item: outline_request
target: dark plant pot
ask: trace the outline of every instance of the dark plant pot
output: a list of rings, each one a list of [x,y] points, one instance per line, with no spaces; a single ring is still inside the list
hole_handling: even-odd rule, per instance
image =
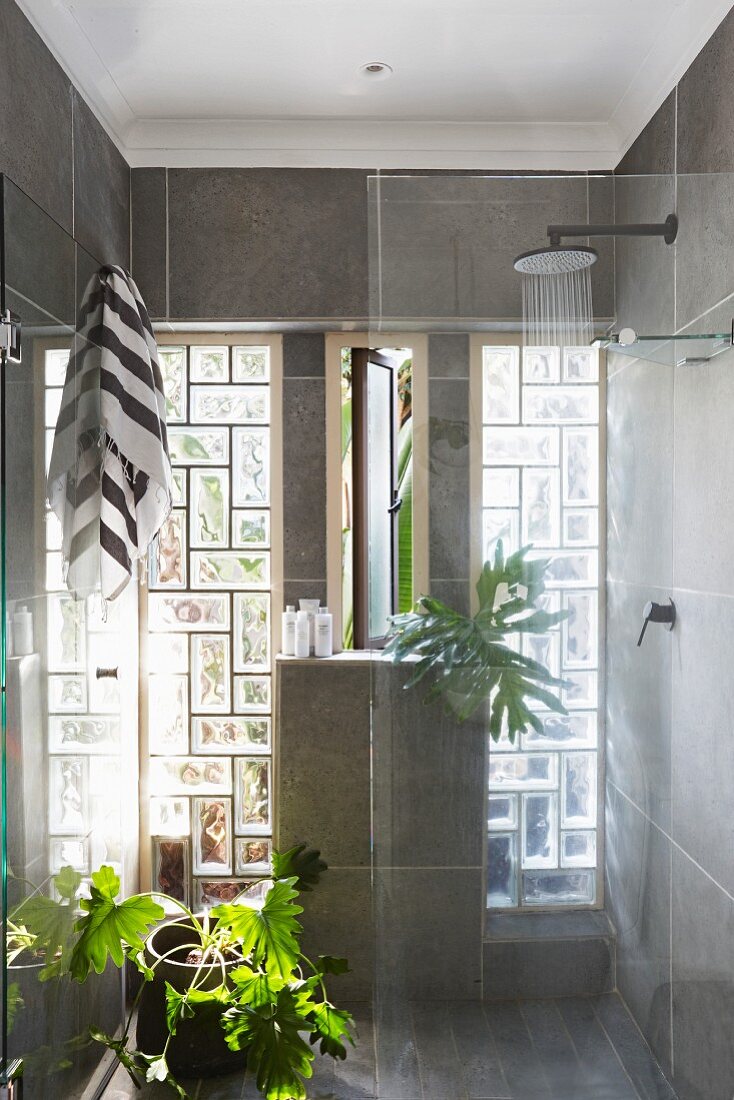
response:
[[[166,1019],[165,982],[182,994],[188,989],[197,969],[197,965],[169,958],[159,963],[160,958],[176,947],[182,947],[197,940],[195,931],[191,925],[166,923],[153,930],[146,943],[146,962],[151,966],[157,962],[154,980],[145,983],[139,1006],[136,1035],[138,1049],[147,1054],[157,1055],[163,1051],[168,1035]],[[226,1045],[221,1024],[221,1005],[194,1006],[194,1016],[178,1021],[176,1035],[172,1037],[167,1054],[167,1061],[172,1073],[178,1077],[201,1077],[230,1073],[243,1069],[246,1063],[247,1051],[231,1051]],[[221,965],[206,967],[199,977],[198,987],[207,991],[222,985]],[[226,964],[227,972],[242,963],[240,958]]]

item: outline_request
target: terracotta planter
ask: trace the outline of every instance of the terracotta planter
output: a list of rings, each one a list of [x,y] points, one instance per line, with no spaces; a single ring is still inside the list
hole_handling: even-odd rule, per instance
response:
[[[155,929],[146,941],[146,959],[149,965],[157,964],[153,981],[146,982],[140,1000],[136,1032],[137,1048],[147,1054],[161,1054],[168,1037],[165,1014],[165,981],[182,994],[190,986],[198,967],[172,957],[161,962],[157,961],[173,948],[195,942],[197,937],[193,928],[184,924],[165,923]],[[222,1005],[194,1006],[194,1016],[178,1021],[177,1030],[168,1047],[167,1060],[173,1075],[183,1077],[197,1077],[231,1073],[244,1068],[248,1051],[232,1052],[226,1045],[220,1021]],[[206,966],[199,978],[197,985],[203,989],[213,989],[222,984],[221,964]],[[227,972],[242,963],[240,958],[226,964]]]

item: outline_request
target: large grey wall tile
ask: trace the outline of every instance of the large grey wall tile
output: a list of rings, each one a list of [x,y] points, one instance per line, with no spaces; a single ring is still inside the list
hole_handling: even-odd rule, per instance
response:
[[[0,0],[0,40],[3,44],[3,61],[0,67],[0,171],[4,172],[70,233],[73,225],[72,199],[73,187],[72,144],[72,93],[70,81],[26,18],[14,0]]]
[[[606,834],[606,890],[607,908],[617,935],[617,986],[664,1070],[671,1065],[670,972],[670,842],[625,798],[609,785],[607,793]]]
[[[257,169],[169,169],[170,267],[170,311],[174,318],[364,318],[367,314],[367,222],[366,173],[358,170],[324,169]]]
[[[469,335],[461,333],[446,333],[444,334],[430,334],[428,341],[428,360],[429,378],[454,378],[469,379],[470,355]]]
[[[607,392],[607,575],[610,580],[664,587],[672,584],[673,442],[674,372],[672,367],[642,360],[629,360],[614,355],[609,362],[610,375]]]
[[[284,480],[283,506],[284,514],[284,574],[287,580],[301,579],[317,580],[326,577],[326,461],[325,438],[325,384],[322,378],[285,378],[283,385],[283,458]]]
[[[471,594],[473,590],[474,580],[450,580],[432,579],[429,584],[430,595],[462,614],[470,615],[470,606]]]
[[[301,580],[285,581],[283,587],[283,606],[291,605],[298,609],[300,598],[319,599],[321,606],[326,606],[327,598],[326,579],[322,580],[306,581]]]
[[[671,668],[675,643],[671,634],[661,626],[650,624],[642,646],[638,648],[637,643],[643,619],[643,609],[647,601],[667,602],[668,591],[612,582],[607,586],[606,691],[606,776],[664,830],[669,831],[671,820]]]
[[[436,1000],[473,1000],[481,997],[481,932],[483,915],[482,876],[479,870],[460,868],[379,868],[374,872],[375,890],[376,980],[385,997]]]
[[[734,1089],[734,1045],[731,1041],[731,1026],[734,1015],[734,902],[682,853],[673,849],[673,1006],[675,1071],[672,1081],[679,1100],[730,1100]]]
[[[74,142],[74,235],[81,244],[102,262],[116,264],[128,269],[130,260],[130,167],[80,95],[75,90],[73,102]]]
[[[731,672],[734,655],[734,641],[731,626],[734,615],[734,599],[695,592],[675,592],[678,619],[673,636],[676,642],[673,665],[673,837],[700,865],[729,891],[734,893],[734,755],[731,750],[734,731],[734,679]]]
[[[132,228],[131,271],[145,302],[151,317],[162,318],[166,316],[167,286],[167,237],[166,168],[139,168],[131,171],[131,224]]]
[[[364,1001],[372,998],[375,967],[375,929],[373,923],[371,873],[369,868],[330,868],[312,892],[300,896],[304,911],[299,918],[304,928],[303,951],[309,957],[315,960],[320,953],[349,958],[350,973],[331,979],[330,986],[338,1003],[348,1000]]]
[[[731,244],[734,233],[734,174],[723,173],[719,174],[678,176],[678,201],[679,231],[676,244],[677,260],[676,296],[677,300],[677,328],[688,325],[722,299],[734,292],[734,261]],[[700,329],[696,326],[693,331],[711,331],[705,321]]]
[[[370,860],[370,667],[366,664],[285,662],[278,663],[279,743],[278,789],[279,844],[286,849],[299,842],[306,842],[321,849],[324,860],[336,867],[368,867]]]
[[[731,553],[734,536],[734,502],[731,491],[734,474],[734,449],[730,444],[732,403],[734,399],[734,351],[715,358],[710,364],[678,369],[676,373],[675,394],[674,482],[675,488],[674,530],[673,534],[674,578],[676,587],[734,595],[734,574],[731,567]]]
[[[429,398],[429,564],[431,578],[460,579],[468,577],[470,564],[469,539],[470,502],[469,497],[469,383],[462,380],[434,380],[430,381]]]
[[[325,347],[323,333],[288,333],[283,335],[283,373],[285,378],[323,378],[325,373]]]
[[[675,248],[657,237],[619,237],[616,241],[616,314],[618,327],[630,327],[639,333],[666,333],[674,331],[675,281]],[[617,177],[615,183],[615,223],[662,222],[675,208],[675,178],[669,176]]]
[[[486,794],[485,785],[486,721],[483,711],[461,724],[445,714],[441,703],[426,706],[423,699],[431,681],[406,689],[406,684],[416,668],[413,663],[394,665],[388,662],[374,662],[372,682],[372,724],[375,852],[378,866],[423,867],[482,867],[482,837],[485,825]]]
[[[644,174],[666,175],[675,171],[675,136],[676,90],[674,89],[667,97],[626,153],[615,170],[617,174],[627,175]]]
[[[485,942],[483,946],[483,995],[486,1000],[501,1000],[531,998],[544,998],[598,994],[611,991],[614,987],[614,948],[610,938],[588,937],[582,939],[499,941]]]
[[[43,325],[55,320],[73,326],[76,318],[76,305],[74,292],[75,248],[73,240],[46,212],[10,181],[4,180],[5,222],[5,286],[17,296],[18,311],[23,321],[35,321]]]
[[[596,237],[590,241],[597,252],[598,259],[591,269],[591,278],[593,313],[596,318],[613,318],[615,314],[615,242],[613,238]],[[612,224],[615,219],[615,180],[612,174],[588,177],[588,221],[597,224]]]
[[[703,172],[725,172],[734,170],[734,13],[730,12],[688,69],[678,85],[678,171],[682,173]]]

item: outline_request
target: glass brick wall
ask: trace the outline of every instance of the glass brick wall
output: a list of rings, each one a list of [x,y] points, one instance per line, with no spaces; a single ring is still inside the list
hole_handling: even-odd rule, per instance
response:
[[[174,507],[151,556],[147,601],[148,779],[153,886],[198,908],[234,898],[248,877],[269,870],[273,821],[272,791],[271,456],[271,347],[179,344],[158,347],[166,393],[170,452],[174,471]]]
[[[561,694],[567,717],[539,708],[544,731],[524,733],[513,747],[505,735],[498,744],[490,743],[488,786],[488,906],[502,908],[594,905],[598,894],[597,870],[599,613],[599,360],[596,349],[483,345],[481,349],[482,393],[482,560],[492,557],[499,537],[507,552],[532,543],[532,557],[550,558],[544,608],[570,612],[567,621],[545,635],[523,638],[522,651],[571,683]]]

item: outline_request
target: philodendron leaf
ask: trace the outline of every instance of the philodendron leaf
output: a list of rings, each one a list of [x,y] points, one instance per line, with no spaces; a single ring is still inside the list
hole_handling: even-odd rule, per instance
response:
[[[60,897],[70,901],[74,900],[82,880],[82,875],[76,871],[69,865],[64,865],[53,878],[54,885]]]
[[[90,1026],[89,1031],[90,1037],[113,1051],[119,1062],[125,1069],[136,1088],[140,1089],[141,1085],[137,1074],[144,1072],[137,1052],[128,1049],[124,1040],[115,1038],[101,1030]]]
[[[224,985],[211,990],[202,990],[191,986],[183,993],[175,989],[167,980],[165,986],[166,1012],[166,1020],[170,1034],[175,1036],[178,1023],[184,1019],[194,1017],[196,1006],[216,1006],[220,1008],[228,1003],[230,999],[230,993]]]
[[[307,1093],[302,1080],[312,1075],[313,1052],[298,1032],[311,1029],[309,1023],[297,1010],[292,993],[288,988],[282,988],[275,1003],[254,1008],[247,1005],[235,1005],[224,1014],[223,1023],[227,1045],[233,1050],[248,1048],[248,1065],[256,1074],[256,1085],[267,1100],[306,1100]]]
[[[83,982],[92,968],[102,974],[109,956],[118,967],[122,966],[126,947],[141,952],[144,946],[142,937],[164,916],[163,908],[146,895],[135,895],[118,904],[115,900],[120,890],[120,881],[110,866],[103,866],[92,874],[91,897],[80,902],[87,914],[77,921],[75,928],[80,934],[72,953],[70,967],[72,975],[78,982]]]
[[[318,957],[316,965],[318,972],[324,975],[328,974],[337,975],[348,973],[350,969],[346,958],[325,955]]]
[[[233,970],[229,976],[235,987],[235,995],[239,1003],[254,1007],[275,1002],[278,994],[285,984],[284,980],[262,970],[254,970],[248,966],[244,965]]]
[[[329,867],[320,857],[320,851],[309,848],[304,844],[300,844],[283,853],[275,851],[272,856],[273,868],[273,878],[279,879],[290,878],[297,878],[297,889],[301,892],[309,892],[319,881],[320,875]]]
[[[348,1027],[353,1024],[353,1018],[348,1012],[337,1009],[327,1001],[316,1005],[311,1017],[315,1028],[310,1040],[313,1045],[320,1040],[320,1054],[330,1054],[333,1058],[345,1059],[347,1054],[343,1039],[345,1039],[354,1047],[354,1041]]]
[[[147,1063],[146,1082],[166,1084],[175,1091],[180,1100],[190,1100],[189,1094],[185,1090],[175,1079],[171,1073],[164,1054],[153,1056],[142,1054],[139,1056]]]
[[[254,966],[264,965],[268,974],[287,980],[295,969],[299,956],[299,946],[297,935],[303,930],[296,917],[304,910],[294,901],[298,896],[298,890],[294,888],[297,882],[296,877],[278,880],[268,892],[261,908],[252,908],[244,904],[223,904],[211,910],[211,917],[230,930],[233,939],[242,945],[243,955],[251,957]]]

